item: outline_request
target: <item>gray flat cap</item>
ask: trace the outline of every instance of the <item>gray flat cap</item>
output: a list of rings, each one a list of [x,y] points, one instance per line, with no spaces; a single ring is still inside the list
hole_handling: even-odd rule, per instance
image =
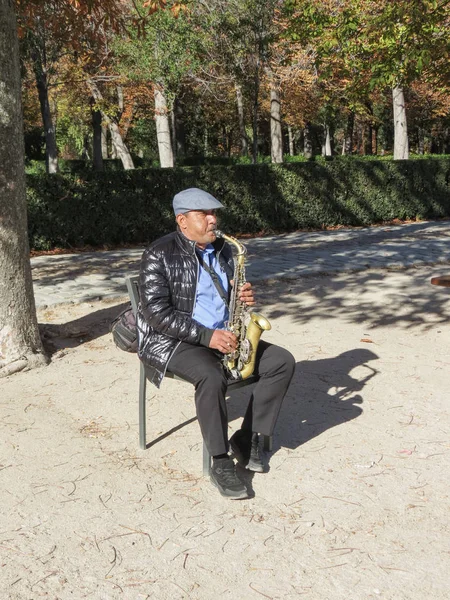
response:
[[[207,192],[197,188],[189,188],[178,193],[174,196],[173,203],[173,208],[176,215],[188,212],[192,210],[212,210],[221,208],[225,208],[217,199]]]

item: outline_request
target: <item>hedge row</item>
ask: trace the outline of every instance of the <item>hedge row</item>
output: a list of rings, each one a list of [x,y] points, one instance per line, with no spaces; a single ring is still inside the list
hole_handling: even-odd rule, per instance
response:
[[[450,157],[417,161],[340,161],[267,165],[206,166],[85,174],[27,175],[27,186],[30,246],[36,250],[42,249],[146,243],[173,229],[174,223],[171,202],[175,193],[189,187],[199,187],[210,192],[224,202],[228,209],[220,214],[221,228],[230,234],[290,231],[302,228],[319,228],[338,225],[368,225],[396,219],[428,219],[450,217]]]
[[[179,167],[209,166],[216,165],[226,166],[241,165],[251,165],[252,161],[250,156],[213,156],[209,157],[201,156],[188,156],[184,158],[177,158]],[[282,160],[286,163],[312,162],[347,161],[393,161],[393,154],[377,155],[339,155],[327,156],[317,155],[307,158],[303,155],[293,155],[285,154]],[[83,176],[95,170],[92,161],[81,159],[58,159],[58,168],[61,173],[72,173]],[[133,161],[136,169],[150,169],[159,167],[159,161],[157,157],[151,158],[143,158],[133,155]],[[44,160],[28,160],[25,165],[26,173],[33,174],[42,174],[46,172],[46,165]],[[124,171],[121,159],[103,159],[103,170],[108,172],[113,171]],[[442,158],[449,159],[450,155],[428,154],[419,155],[410,153],[410,160],[430,160]],[[258,155],[258,164],[271,164],[271,156]]]

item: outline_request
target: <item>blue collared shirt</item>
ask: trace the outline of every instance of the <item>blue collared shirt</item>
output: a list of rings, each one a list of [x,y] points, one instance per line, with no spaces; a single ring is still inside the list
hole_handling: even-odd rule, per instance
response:
[[[228,318],[228,308],[219,294],[208,272],[200,265],[195,305],[194,307],[193,318],[203,325],[211,329],[225,329]],[[196,251],[200,253],[206,265],[210,265],[217,274],[221,283],[225,293],[228,294],[228,280],[226,274],[221,268],[213,246],[209,243],[204,250],[197,248]]]

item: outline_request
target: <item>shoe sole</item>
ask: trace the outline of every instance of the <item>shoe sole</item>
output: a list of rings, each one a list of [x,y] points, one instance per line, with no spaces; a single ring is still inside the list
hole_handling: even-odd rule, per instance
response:
[[[239,465],[243,468],[249,470],[253,472],[263,473],[265,469],[263,464],[254,463],[250,458],[248,463],[243,462],[238,449],[238,453],[230,441],[231,456],[236,459]]]
[[[243,468],[245,468],[253,472],[263,473],[264,471],[264,466],[260,464],[256,463],[254,463],[250,460],[248,464]]]
[[[213,485],[218,489],[221,495],[227,498],[235,500],[241,499],[245,499],[249,498],[249,496],[247,490],[243,490],[242,492],[238,492],[234,493],[230,491],[230,492],[226,493],[228,492],[219,486],[219,485],[213,477],[210,477],[210,480]]]

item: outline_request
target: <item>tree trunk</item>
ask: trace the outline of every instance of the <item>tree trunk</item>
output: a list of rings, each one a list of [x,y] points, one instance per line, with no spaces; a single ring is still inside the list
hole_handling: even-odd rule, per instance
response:
[[[433,134],[433,131],[431,134],[430,149],[430,153],[433,154],[439,154],[440,152],[440,148],[439,141],[436,136],[436,133]]]
[[[184,158],[186,151],[186,138],[184,118],[184,112],[183,107],[181,103],[178,99],[175,99],[174,107],[175,123],[175,153],[177,157]]]
[[[90,153],[90,147],[89,140],[88,136],[85,135],[83,141],[83,148],[81,152],[81,159],[85,161],[89,161],[91,160]]]
[[[108,129],[106,125],[102,122],[101,129],[101,146],[102,158],[107,160],[108,156]]]
[[[227,129],[225,124],[222,124],[222,145],[221,143],[222,148],[222,152],[223,156],[227,156],[228,142]]]
[[[123,140],[117,123],[102,111],[101,113],[102,119],[108,126],[111,136],[112,144],[115,151],[122,162],[124,170],[130,170],[134,169],[133,161],[128,149]],[[88,80],[88,85],[95,101],[98,102],[103,99],[102,95],[98,87],[94,81]],[[120,93],[118,87],[119,102],[120,104]]]
[[[255,164],[257,163],[258,151],[258,124],[259,102],[259,90],[260,84],[259,65],[258,61],[256,72],[255,74],[254,87],[253,110],[253,134],[252,157],[252,163]]]
[[[424,155],[425,139],[424,131],[423,127],[419,126],[418,126],[417,134],[418,138],[418,147],[417,151],[419,155]]]
[[[310,123],[306,123],[304,129],[304,154],[305,158],[310,159],[313,157],[313,147],[311,133],[311,127]]]
[[[91,111],[92,115],[93,133],[93,163],[95,171],[103,171],[103,161],[102,138],[102,120],[101,111],[92,109]]]
[[[324,147],[323,152],[324,156],[332,156],[333,152],[332,151],[332,143],[331,128],[329,124],[325,123],[324,126],[324,132],[325,136]]]
[[[342,151],[342,155],[351,155],[353,150],[353,144],[354,124],[355,116],[353,112],[350,112],[348,115],[343,146]]]
[[[174,109],[173,108],[170,112],[169,116],[171,141],[173,154],[173,161],[175,167],[176,165],[177,160],[176,149],[176,118]]]
[[[378,134],[379,128],[378,126],[374,127],[373,125],[372,130],[372,154],[376,156],[377,156],[378,152]]]
[[[111,159],[116,160],[118,157],[117,149],[116,148],[113,141],[109,127],[107,129],[109,133],[111,144],[110,153]]]
[[[248,139],[245,128],[244,108],[243,103],[242,89],[240,85],[236,85],[236,97],[238,117],[240,137],[241,153],[242,156],[247,156],[248,152]]]
[[[372,144],[373,128],[371,124],[370,123],[365,126],[364,131],[364,155],[368,156],[372,155]]]
[[[281,121],[281,103],[279,93],[274,81],[271,82],[270,97],[271,102],[270,119],[271,141],[271,159],[272,163],[283,163],[283,143]]]
[[[448,127],[444,130],[443,149],[443,154],[450,154],[450,130]]]
[[[109,119],[108,125],[111,134],[112,142],[116,153],[122,162],[124,170],[133,170],[135,167],[130,153],[125,143],[124,143],[117,123],[102,113],[103,119]]]
[[[44,64],[39,50],[35,47],[31,53],[39,100],[45,135],[46,147],[46,169],[48,173],[55,173],[58,171],[57,150],[55,130],[50,109],[48,93],[48,84],[46,68]]]
[[[203,153],[206,158],[209,154],[209,135],[208,126],[205,124],[203,135]]]
[[[163,90],[155,86],[154,90],[155,106],[155,117],[160,164],[161,168],[170,168],[174,166],[174,161],[169,119],[169,113],[165,96]]]
[[[124,110],[124,101],[123,90],[122,86],[118,85],[116,87],[118,103],[118,106],[117,121],[120,121],[121,118]]]
[[[232,149],[233,145],[233,130],[231,127],[228,131],[227,129],[227,136],[226,140],[227,144],[227,157],[230,158],[231,158]]]
[[[1,166],[0,181],[0,378],[21,370],[45,365],[48,361],[43,349],[38,327],[33,290],[27,234],[27,224],[24,161],[24,150],[21,99],[21,87],[17,27],[13,8],[14,4],[11,0],[0,0],[0,162]]]
[[[356,126],[356,131],[354,136],[356,147],[356,151],[358,155],[364,155],[365,133],[365,125],[358,119]]]
[[[289,148],[289,152],[290,156],[294,156],[294,150],[295,152],[294,145],[294,137],[292,127],[291,125],[288,125],[288,134]]]
[[[409,158],[409,151],[407,125],[405,104],[403,87],[397,85],[392,89],[393,103],[394,127],[394,160],[403,160]]]

